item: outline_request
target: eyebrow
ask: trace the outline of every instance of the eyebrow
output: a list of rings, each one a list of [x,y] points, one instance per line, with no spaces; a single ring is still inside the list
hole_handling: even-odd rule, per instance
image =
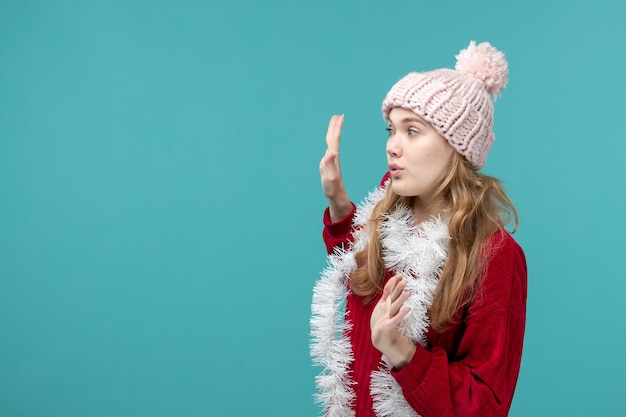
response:
[[[403,123],[416,122],[422,124],[424,124],[424,122],[421,118],[413,117],[409,117],[402,120]]]
[[[408,117],[401,120],[400,119],[400,123],[406,124],[407,123],[415,122],[420,124],[423,126],[425,126],[425,122],[423,119],[416,117]],[[394,124],[389,119],[389,124],[392,125]]]

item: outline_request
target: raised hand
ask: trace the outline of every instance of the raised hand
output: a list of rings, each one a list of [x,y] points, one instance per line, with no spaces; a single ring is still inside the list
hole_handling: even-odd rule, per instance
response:
[[[352,211],[352,203],[346,192],[341,172],[341,168],[339,158],[339,148],[341,132],[344,119],[344,115],[333,115],[330,120],[326,137],[327,150],[320,163],[320,173],[323,192],[329,203],[331,221],[335,222],[347,216]]]
[[[375,307],[370,320],[372,344],[388,358],[391,363],[395,368],[400,369],[406,365],[414,355],[416,347],[413,342],[403,336],[397,329],[397,327],[410,310],[408,307],[402,307],[404,303],[410,296],[410,292],[405,290],[407,282],[398,274],[389,279],[383,290],[381,298]]]

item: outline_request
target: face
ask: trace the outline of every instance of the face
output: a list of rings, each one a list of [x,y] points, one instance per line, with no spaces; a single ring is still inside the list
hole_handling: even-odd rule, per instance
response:
[[[393,108],[389,115],[389,137],[386,150],[391,178],[392,191],[401,196],[411,197],[416,196],[424,204],[428,204],[437,187],[448,171],[451,160],[455,151],[443,137],[427,122],[410,110],[399,108]]]

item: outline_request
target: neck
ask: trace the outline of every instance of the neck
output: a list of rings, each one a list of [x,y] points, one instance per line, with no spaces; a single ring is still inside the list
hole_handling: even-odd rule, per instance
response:
[[[415,196],[413,202],[413,213],[415,218],[418,223],[431,219],[433,217],[437,217],[443,214],[446,210],[446,205],[442,199],[436,199],[432,198],[428,199],[424,199],[423,197]]]

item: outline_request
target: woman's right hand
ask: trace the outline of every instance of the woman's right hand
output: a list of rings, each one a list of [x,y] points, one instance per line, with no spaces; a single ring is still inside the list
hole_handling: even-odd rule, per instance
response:
[[[320,163],[320,173],[323,192],[329,203],[330,218],[332,222],[338,221],[350,214],[352,210],[352,204],[345,189],[340,167],[339,154],[339,148],[340,138],[344,117],[343,115],[333,115],[330,120],[326,137],[327,149]]]

